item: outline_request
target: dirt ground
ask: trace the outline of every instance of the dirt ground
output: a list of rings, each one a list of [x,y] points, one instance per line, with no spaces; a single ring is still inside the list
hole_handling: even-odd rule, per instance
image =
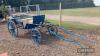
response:
[[[27,36],[21,37],[16,38],[16,39],[12,37],[9,33],[7,29],[6,23],[2,23],[1,25],[0,23],[0,54],[4,53],[8,53],[8,56],[85,56],[84,54],[77,53],[77,49],[76,46],[70,43],[66,43],[61,41],[59,41],[53,37],[50,36],[50,35],[43,33],[42,34],[42,42],[39,46],[38,48],[34,43],[33,44],[30,37],[25,37]],[[96,44],[94,49],[95,49],[94,53],[91,53],[86,56],[99,56],[100,56],[100,37],[99,39],[100,35],[100,29],[97,29],[93,30],[72,30],[78,33],[82,33],[86,35],[88,35],[88,37],[91,37],[96,38]],[[85,43],[87,43],[86,41]]]

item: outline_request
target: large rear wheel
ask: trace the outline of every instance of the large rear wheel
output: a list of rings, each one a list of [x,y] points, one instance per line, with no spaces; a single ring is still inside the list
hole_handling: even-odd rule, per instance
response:
[[[39,45],[41,42],[41,34],[39,30],[37,29],[33,29],[32,32],[32,39],[35,44]]]
[[[9,33],[14,37],[17,37],[18,35],[18,28],[17,28],[15,23],[13,23],[15,22],[11,20],[7,22],[9,23],[7,24]]]

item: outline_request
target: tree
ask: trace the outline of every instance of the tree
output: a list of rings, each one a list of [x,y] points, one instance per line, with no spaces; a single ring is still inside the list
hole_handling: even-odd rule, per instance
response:
[[[4,13],[3,14],[7,13],[7,7],[6,9],[4,5],[1,5],[0,8],[0,12]]]
[[[83,6],[89,6],[87,5],[92,6],[93,4],[93,0],[4,0],[0,0],[0,6],[2,4],[7,5],[11,5],[13,7],[17,7],[21,6],[26,5],[28,4],[28,1],[30,1],[29,4],[32,4],[30,5],[37,4],[55,4],[60,2],[61,1],[63,2],[61,3],[65,5],[63,6],[67,6],[68,3],[68,7],[70,4],[70,8],[72,6],[78,5],[76,7],[79,5],[80,7],[82,5]],[[1,2],[3,1],[3,3]],[[85,3],[85,4],[84,5],[84,3]],[[81,5],[80,5],[80,4],[81,4]]]

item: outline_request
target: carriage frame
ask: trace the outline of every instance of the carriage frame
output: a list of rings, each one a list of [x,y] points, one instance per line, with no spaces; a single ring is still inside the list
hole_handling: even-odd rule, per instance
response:
[[[47,28],[45,30],[51,35],[53,34],[51,32],[57,33],[57,27],[54,25],[50,23],[46,22],[45,17],[45,15],[34,15],[36,16],[32,16],[31,21],[33,23],[29,23],[23,24],[23,22],[21,20],[21,16],[11,16],[8,20],[7,27],[8,25],[8,30],[11,35],[16,38],[19,37],[18,33],[18,29],[24,29],[29,30],[31,37],[33,42],[37,44],[40,44],[42,39],[40,28],[45,28],[43,27]],[[24,16],[25,16],[25,15],[24,14]]]

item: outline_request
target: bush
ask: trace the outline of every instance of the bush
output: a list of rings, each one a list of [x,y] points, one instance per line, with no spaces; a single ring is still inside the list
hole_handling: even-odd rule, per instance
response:
[[[0,8],[0,13],[2,13],[4,17],[8,14],[7,7],[6,9],[4,5],[1,5]]]

